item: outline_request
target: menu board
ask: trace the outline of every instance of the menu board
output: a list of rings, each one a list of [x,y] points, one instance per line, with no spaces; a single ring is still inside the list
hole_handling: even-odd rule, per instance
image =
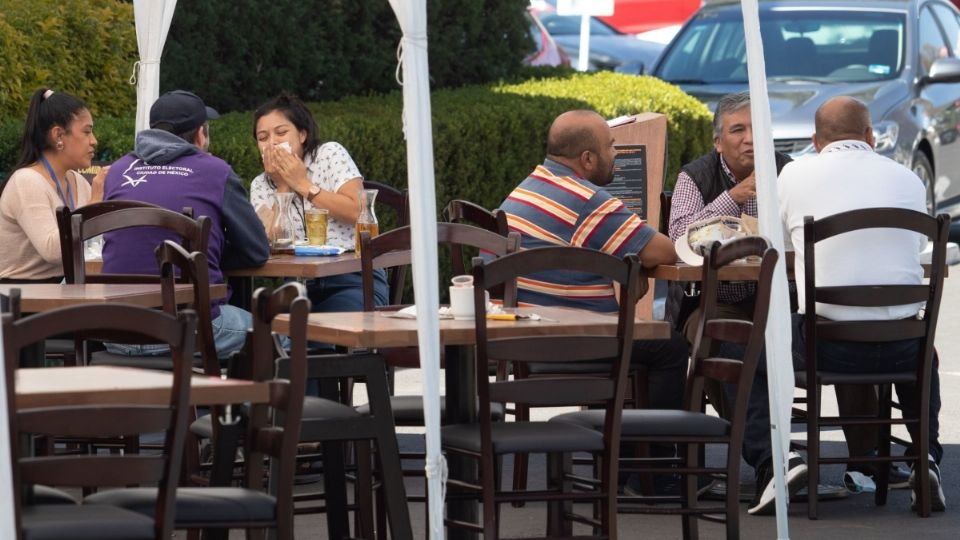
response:
[[[614,177],[611,183],[605,186],[605,190],[622,201],[628,209],[635,213],[642,219],[646,221],[647,177],[646,145],[615,145],[617,152],[614,163]]]

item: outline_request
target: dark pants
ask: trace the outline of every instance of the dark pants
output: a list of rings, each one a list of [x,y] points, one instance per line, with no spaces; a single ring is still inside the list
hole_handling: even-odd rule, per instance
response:
[[[892,373],[915,371],[919,340],[912,339],[902,341],[869,343],[857,342],[820,342],[817,348],[818,367],[822,370],[849,373]],[[743,458],[752,466],[756,467],[771,458],[770,420],[767,382],[765,364],[765,355],[762,355],[750,394],[744,436]],[[939,424],[938,417],[941,406],[938,361],[935,355],[930,381],[929,434],[930,453],[939,464],[943,451],[938,438]],[[805,369],[805,335],[803,315],[793,314],[792,324],[793,342],[793,366],[796,371]],[[906,416],[917,416],[914,385],[898,384],[895,389]],[[912,440],[916,441],[919,435],[915,423],[907,427]],[[732,400],[736,390],[728,387],[727,396]],[[915,450],[907,449],[908,454]]]
[[[634,342],[631,357],[631,364],[646,366],[648,373],[648,395],[649,409],[679,409],[683,407],[684,389],[689,360],[689,347],[685,338],[676,331],[671,330],[671,338],[666,340],[639,340]]]
[[[307,282],[307,290],[311,305],[311,311],[327,313],[338,312],[363,311],[362,278],[360,273],[352,273],[329,276],[322,278],[313,279]],[[389,289],[386,279],[386,273],[381,269],[375,269],[374,274],[374,305],[379,306],[386,305],[389,297]]]

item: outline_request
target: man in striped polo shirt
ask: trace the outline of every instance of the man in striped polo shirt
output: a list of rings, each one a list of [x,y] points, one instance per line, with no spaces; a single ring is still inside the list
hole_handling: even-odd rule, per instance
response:
[[[560,114],[549,129],[546,159],[505,199],[500,208],[507,213],[510,230],[521,233],[521,247],[525,249],[555,245],[589,247],[618,257],[636,253],[645,267],[674,262],[678,259],[670,238],[657,232],[602,188],[612,181],[615,153],[613,133],[603,118],[593,111],[575,110]],[[566,306],[604,312],[616,311],[618,306],[611,281],[596,275],[557,271],[534,274],[518,280],[519,301],[528,304]],[[681,408],[689,353],[687,341],[675,331],[670,340],[639,340],[634,343],[632,363],[646,365],[649,373],[648,401],[651,408]]]

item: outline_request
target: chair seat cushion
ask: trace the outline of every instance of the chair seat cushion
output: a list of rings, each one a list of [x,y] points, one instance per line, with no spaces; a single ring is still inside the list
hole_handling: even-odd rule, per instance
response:
[[[729,434],[730,424],[727,420],[713,416],[681,410],[630,409],[622,411],[622,437],[639,436],[723,436]],[[551,422],[569,423],[602,432],[606,411],[597,409],[572,412],[559,415],[551,418]]]
[[[69,494],[65,492],[55,488],[43,485],[33,485],[33,496],[31,502],[32,505],[46,505],[69,504],[78,504],[78,500]]]
[[[172,371],[173,362],[172,357],[168,355],[148,356],[130,356],[111,353],[107,351],[100,351],[92,353],[89,365],[132,367],[168,371]],[[194,368],[203,368],[203,363],[202,358],[195,356],[193,364]]]
[[[304,398],[303,419],[307,420],[324,419],[338,419],[358,417],[360,415],[354,408],[326,399],[310,396]],[[204,415],[193,422],[190,427],[190,431],[199,437],[208,439],[212,437],[212,424],[210,415]]]
[[[344,419],[355,418],[361,416],[353,407],[334,401],[318,397],[308,396],[304,398],[303,413],[303,419],[308,420],[323,420]]]
[[[395,423],[399,426],[424,426],[424,416],[422,404],[422,397],[417,395],[392,395],[390,401]],[[504,413],[504,405],[499,403],[491,403],[491,419],[498,421],[503,419]],[[446,401],[445,396],[440,396],[441,412],[441,422],[445,423],[447,419],[446,410]],[[357,411],[364,415],[370,414],[369,403],[357,407]]]
[[[527,365],[528,372],[533,375],[554,374],[580,374],[603,373],[609,372],[610,368],[609,362],[534,362]]]
[[[175,523],[178,528],[220,522],[258,522],[271,523],[276,519],[276,499],[262,492],[243,488],[227,487],[188,487],[177,489]],[[126,488],[99,492],[84,498],[84,504],[116,506],[148,516],[153,515],[157,493],[156,488]]]
[[[817,376],[821,384],[827,385],[848,384],[878,385],[883,384],[910,383],[916,382],[916,372],[885,373],[842,373],[836,372],[818,371]],[[801,388],[806,388],[807,384],[807,375],[806,371],[797,371],[795,374],[795,386]]]
[[[557,422],[497,422],[492,424],[492,434],[494,454],[505,454],[523,452],[539,453],[556,452],[600,451],[605,447],[602,434],[593,430],[569,423]],[[481,451],[480,424],[456,424],[443,427],[441,431],[442,446],[477,452]]]
[[[22,518],[23,540],[153,540],[155,535],[153,518],[139,513],[108,505],[93,505],[89,506],[56,504],[24,506],[22,510]]]

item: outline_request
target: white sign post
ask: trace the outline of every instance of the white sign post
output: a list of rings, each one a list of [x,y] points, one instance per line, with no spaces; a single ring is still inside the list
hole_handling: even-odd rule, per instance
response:
[[[614,0],[557,0],[557,14],[562,16],[571,15],[581,15],[581,25],[577,71],[587,71],[589,56],[590,24],[590,16],[609,16],[614,14]]]

